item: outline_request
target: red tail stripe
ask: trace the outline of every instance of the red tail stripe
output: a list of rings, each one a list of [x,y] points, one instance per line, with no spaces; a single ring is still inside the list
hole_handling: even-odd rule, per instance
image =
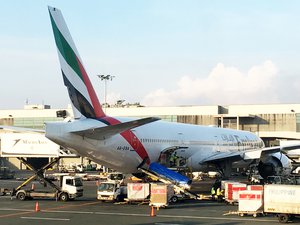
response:
[[[146,150],[140,141],[136,136],[131,130],[128,130],[121,133],[120,133],[124,138],[132,147],[137,153],[141,158],[143,161],[146,157],[147,159],[146,163],[149,165],[150,164],[150,160],[148,154]],[[101,118],[106,121],[110,124],[113,125],[120,124],[121,122],[114,118],[110,117]]]
[[[103,111],[97,96],[94,89],[86,72],[83,66],[78,58],[76,56],[76,59],[78,63],[82,76],[84,80],[84,82],[87,88],[89,95],[91,99],[94,110],[97,119],[98,118],[105,117],[105,113]]]

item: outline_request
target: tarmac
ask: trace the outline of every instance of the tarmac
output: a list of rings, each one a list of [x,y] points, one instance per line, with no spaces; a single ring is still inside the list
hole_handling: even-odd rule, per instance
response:
[[[141,205],[137,204],[116,204],[108,202],[101,202],[96,199],[96,181],[84,181],[84,196],[73,201],[65,202],[56,201],[55,199],[36,199],[25,201],[18,201],[15,197],[5,196],[0,196],[0,225],[20,225],[28,224],[32,225],[36,224],[51,225],[55,224],[90,225],[126,224],[143,225],[153,224],[160,225],[178,225],[189,224],[193,225],[200,224],[213,224],[217,225],[222,224],[228,225],[249,224],[270,224],[279,223],[276,217],[270,215],[259,217],[246,216],[242,217],[228,213],[237,211],[238,207],[235,205],[229,205],[212,201],[202,200],[188,200],[174,204],[170,204],[167,208],[155,209],[154,212],[155,216],[151,216],[151,207],[146,204]],[[12,188],[17,187],[20,181],[16,180],[0,180],[0,187]],[[200,181],[195,184],[194,189],[206,191],[212,181]],[[295,219],[295,223],[300,223],[300,219]],[[40,184],[36,183],[34,184],[38,189]],[[36,211],[36,204],[38,204],[38,211]]]

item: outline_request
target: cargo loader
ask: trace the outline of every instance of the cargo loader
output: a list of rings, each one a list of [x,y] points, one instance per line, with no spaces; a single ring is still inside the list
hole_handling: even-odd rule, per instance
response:
[[[141,168],[138,169],[148,176],[153,179],[161,182],[168,185],[173,185],[173,188],[179,191],[183,194],[195,199],[201,200],[201,199],[198,195],[193,193],[190,191],[192,180],[187,177],[180,174],[167,168],[164,166],[158,163],[152,162],[147,169]]]
[[[60,185],[58,186],[55,184],[51,182],[51,187],[52,185],[53,189],[54,190],[46,191],[31,189],[27,190],[23,189],[18,190],[15,194],[17,199],[24,201],[22,200],[24,200],[36,198],[52,198],[57,199],[63,201],[73,200],[78,197],[81,197],[83,194],[83,187],[82,182],[80,177],[74,176],[62,176],[59,181]]]
[[[46,170],[56,163],[60,159],[59,157],[51,160],[48,164],[39,169],[35,169],[26,159],[22,157],[17,158],[35,173],[35,174],[28,178],[20,185],[15,189],[11,190],[11,196],[16,196],[16,198],[23,201],[24,200],[36,198],[53,198],[58,199],[62,201],[66,201],[75,199],[75,198],[83,196],[83,187],[81,178],[79,176],[65,175],[60,177],[59,181],[59,185],[57,185],[49,179],[44,176]],[[39,179],[41,181],[46,185],[52,186],[52,190],[48,191],[38,191],[31,187],[30,189],[21,189],[26,186],[31,182],[35,180],[35,179]]]

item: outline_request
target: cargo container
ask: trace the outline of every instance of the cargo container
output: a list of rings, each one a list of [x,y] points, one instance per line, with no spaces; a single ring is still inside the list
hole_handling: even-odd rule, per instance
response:
[[[127,200],[130,201],[144,201],[145,199],[149,199],[150,193],[150,184],[148,183],[128,183],[127,186]]]
[[[239,191],[248,189],[246,184],[232,181],[228,181],[224,183],[225,189],[225,201],[230,204],[238,203],[239,195]]]
[[[263,190],[255,190],[256,187],[257,189],[257,185],[255,185],[254,189],[246,190],[240,190],[238,196],[239,196],[238,201],[238,214],[241,216],[243,216],[247,214],[252,215],[255,217],[260,214],[262,214],[264,213],[263,208]],[[262,187],[264,186],[259,185]]]
[[[285,223],[292,221],[294,217],[300,215],[300,185],[290,185],[273,184],[269,185],[264,185],[264,213],[271,213],[276,214],[280,222]]]
[[[169,185],[161,183],[151,183],[151,189],[150,204],[149,204],[150,206],[159,207],[165,207],[169,205],[169,201],[174,194],[174,190],[171,185]]]

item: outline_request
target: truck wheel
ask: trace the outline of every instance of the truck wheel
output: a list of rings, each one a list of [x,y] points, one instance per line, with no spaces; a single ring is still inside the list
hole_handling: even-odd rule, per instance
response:
[[[62,193],[60,196],[60,200],[65,202],[69,200],[68,194],[66,193]]]
[[[172,203],[177,203],[178,201],[178,197],[176,196],[172,196],[170,200]]]
[[[287,223],[289,221],[289,217],[288,214],[279,214],[278,217],[279,222],[282,223]]]
[[[16,197],[18,197],[16,198],[22,201],[24,201],[26,198],[26,194],[23,192],[19,192]]]

